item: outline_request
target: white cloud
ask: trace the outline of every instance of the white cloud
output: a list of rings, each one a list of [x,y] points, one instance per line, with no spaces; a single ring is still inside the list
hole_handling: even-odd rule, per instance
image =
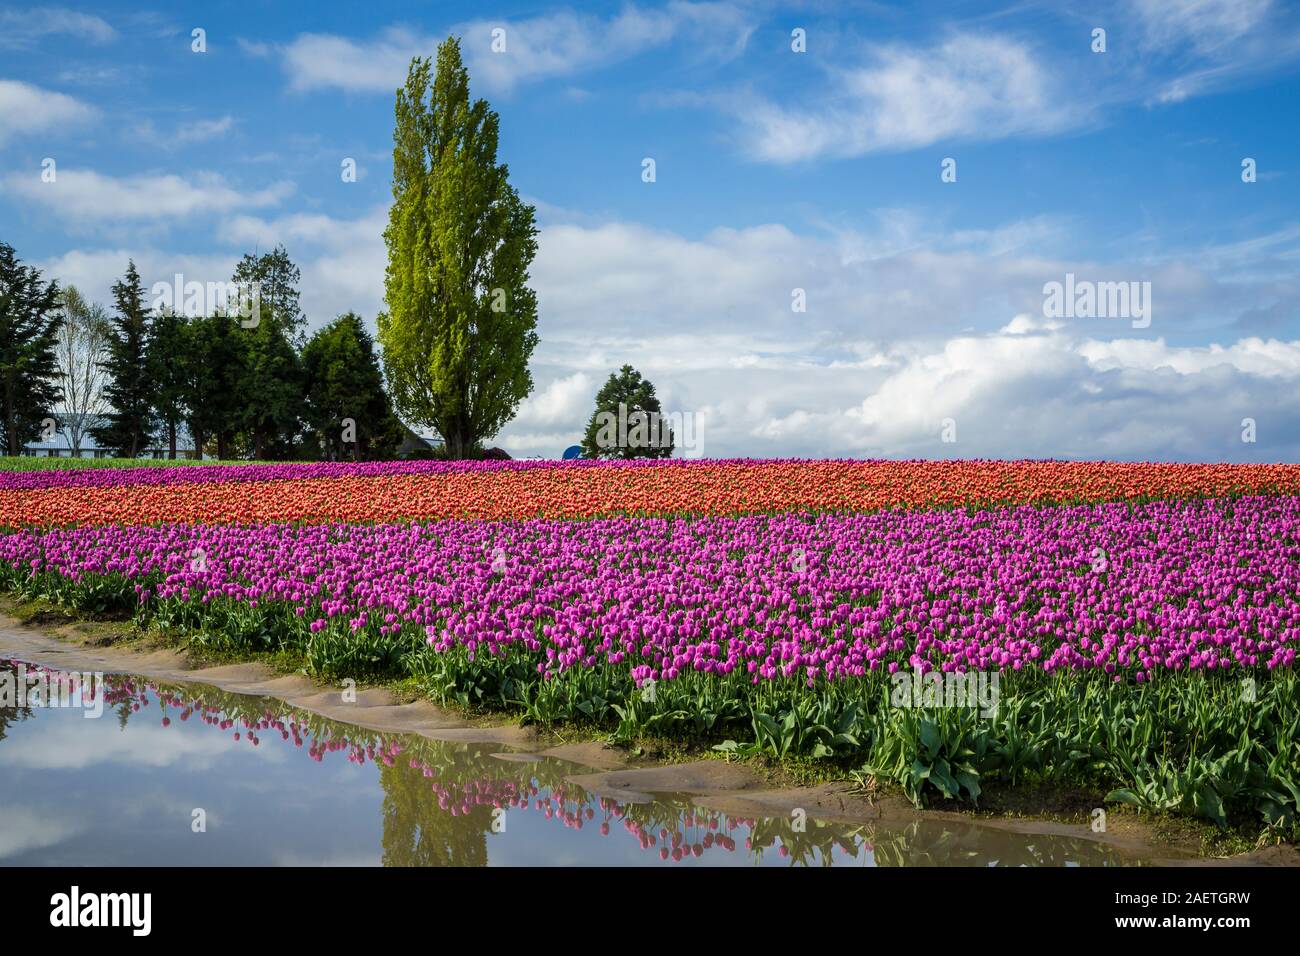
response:
[[[1061,82],[1027,45],[1015,39],[991,35],[958,34],[929,49],[899,44],[876,48],[865,65],[832,70],[829,89],[816,89],[802,106],[777,104],[761,97],[743,96],[722,100],[741,123],[744,146],[758,159],[785,163],[827,156],[854,156],[872,152],[919,148],[941,141],[994,139],[1017,134],[1046,134],[1088,122],[1089,111],[1071,103]]]
[[[660,9],[643,9],[629,4],[610,20],[566,11],[518,21],[477,20],[458,26],[454,32],[461,33],[471,76],[491,90],[508,91],[517,84],[558,76],[565,76],[617,62],[677,40],[689,40],[690,50],[712,61],[725,60],[742,53],[754,28],[747,11],[728,3],[690,3],[677,0]],[[505,29],[506,51],[498,53],[491,50],[492,29]]]
[[[103,303],[112,309],[111,287],[123,277],[129,261],[135,262],[145,288],[149,289],[157,282],[173,283],[175,274],[181,273],[187,281],[212,282],[229,281],[240,256],[233,254],[187,254],[161,250],[145,246],[136,247],[89,250],[71,250],[57,257],[35,263],[47,278],[57,278],[61,286],[74,285],[91,300]]]
[[[73,128],[92,121],[96,116],[96,111],[88,105],[68,95],[43,89],[24,82],[0,79],[0,144],[11,137],[53,130],[67,132]]]
[[[1293,290],[1257,256],[1258,277],[1239,265],[1230,283],[1205,270],[1262,244],[1276,256],[1287,256],[1293,243],[1281,233],[1168,261],[1095,263],[1049,255],[1069,225],[1040,218],[954,233],[900,209],[883,211],[876,231],[800,234],[780,225],[715,230],[696,239],[630,222],[595,222],[550,206],[531,278],[539,299],[539,346],[532,365],[537,387],[496,442],[516,454],[553,456],[580,437],[596,390],[613,369],[630,362],[656,383],[665,411],[692,412],[704,420],[704,455],[1140,455],[1212,458],[1229,454],[1224,445],[1196,439],[1196,425],[1241,411],[1216,392],[1227,381],[1260,421],[1285,409],[1300,378],[1294,342],[1237,333],[1243,315],[1294,301]],[[221,226],[222,241],[246,247],[287,243],[302,267],[313,325],[351,307],[370,320],[382,303],[386,209],[380,206],[353,220],[306,213],[271,219],[232,217]],[[1071,272],[1082,279],[1153,281],[1152,328],[1136,333],[1126,321],[1042,319],[1043,284]],[[960,446],[938,446],[936,422],[950,413],[959,420]],[[1207,337],[1211,344],[1175,347],[1168,342],[1193,333]],[[808,312],[791,311],[791,289],[806,289]]]
[[[270,223],[259,231],[252,227],[253,220],[242,219],[243,226],[222,234],[232,247],[229,252],[196,254],[172,251],[151,244],[123,245],[108,249],[73,249],[60,256],[35,263],[48,278],[57,278],[61,285],[73,284],[94,301],[111,304],[111,288],[124,274],[128,261],[134,259],[146,290],[158,282],[172,283],[175,273],[202,283],[228,281],[242,255],[255,249],[266,250],[283,241],[301,272],[301,305],[313,328],[323,325],[344,311],[356,311],[374,329],[374,317],[381,308],[386,255],[382,240],[383,222],[372,217],[336,223],[331,231],[321,234],[319,242],[297,241],[302,233]],[[354,230],[354,243],[344,237],[348,229]]]
[[[643,9],[630,4],[609,19],[565,10],[520,20],[475,20],[453,26],[449,32],[462,38],[462,51],[475,86],[494,92],[509,92],[516,84],[572,75],[620,61],[686,36],[699,56],[715,61],[741,53],[754,27],[743,9],[728,3],[690,3],[677,0],[660,9]],[[404,82],[412,57],[434,55],[445,34],[422,34],[402,26],[392,26],[366,42],[331,34],[301,34],[279,52],[293,89],[300,91],[335,88],[352,91],[392,93]],[[505,29],[505,51],[492,51],[493,29]],[[242,46],[251,55],[263,56],[270,52],[262,45],[246,42]]]
[[[1300,341],[1246,339],[1204,346],[1172,346],[1163,340],[1091,339],[1075,328],[1011,321],[1004,330],[932,340],[901,340],[854,368],[792,355],[782,365],[736,370],[719,361],[711,368],[675,369],[650,352],[624,353],[659,389],[665,412],[690,412],[703,418],[701,450],[705,456],[1029,457],[1259,461],[1294,460],[1300,451]],[[581,435],[595,392],[587,392],[586,401],[576,400],[566,419],[541,424],[520,417],[497,440],[511,453],[554,455]],[[1241,421],[1253,417],[1260,431],[1257,445],[1240,442]],[[947,417],[956,423],[957,443],[943,443],[940,432]],[[550,388],[561,388],[564,377],[553,379]]]
[[[135,132],[137,138],[163,149],[171,150],[179,147],[221,138],[227,135],[234,129],[235,123],[234,117],[228,114],[217,118],[193,120],[181,123],[169,132],[161,132],[151,120],[146,120],[137,125]]]
[[[70,822],[66,819],[43,816],[25,806],[0,806],[0,819],[4,820],[4,826],[0,830],[0,860],[17,856],[22,853],[56,846],[80,834],[85,828],[83,824]]]
[[[586,373],[579,371],[567,376],[555,379],[543,388],[536,389],[521,405],[514,421],[516,426],[522,429],[570,424],[574,420],[588,413],[598,386],[594,378]]]
[[[1170,369],[1183,376],[1193,376],[1223,366],[1260,378],[1287,379],[1300,377],[1300,342],[1290,342],[1254,337],[1248,337],[1225,346],[1214,343],[1204,346],[1170,348],[1162,337],[1154,340],[1120,339],[1105,341],[1088,340],[1079,345],[1078,352],[1098,371],[1135,368]]]
[[[234,118],[228,114],[216,119],[199,120],[181,124],[176,133],[175,138],[181,142],[187,143],[198,142],[220,137],[230,132],[234,125]]]
[[[293,190],[290,183],[278,183],[253,191],[241,191],[228,184],[218,173],[200,172],[187,179],[174,174],[144,174],[126,177],[112,177],[95,171],[58,168],[55,182],[43,182],[37,174],[11,174],[0,181],[6,192],[49,209],[57,215],[82,223],[97,221],[110,222],[176,220],[276,205]]]
[[[63,35],[84,39],[95,44],[109,43],[117,38],[117,32],[103,18],[58,7],[33,7],[20,10],[0,10],[0,47],[25,46],[48,36]]]
[[[403,82],[412,57],[429,55],[436,47],[436,40],[420,37],[405,28],[389,28],[373,41],[361,42],[330,34],[302,34],[280,51],[283,68],[290,74],[291,88],[297,91],[335,88],[353,91],[393,93]]]
[[[237,44],[244,53],[255,58],[268,58],[274,55],[276,49],[270,44],[263,41],[252,41],[242,37],[237,38]]]
[[[117,66],[103,66],[83,64],[70,64],[59,72],[57,77],[60,83],[89,86],[121,85],[128,74],[136,71]]]
[[[1272,266],[1294,254],[1294,237],[1285,230],[1159,261],[1087,262],[1056,254],[1068,224],[1041,218],[955,232],[903,210],[883,210],[876,230],[802,233],[774,224],[688,236],[635,223],[591,221],[550,208],[531,278],[538,295],[540,344],[531,364],[537,387],[495,443],[518,455],[555,455],[579,439],[596,391],[611,371],[630,362],[654,382],[666,412],[690,412],[703,422],[702,451],[705,456],[760,455],[1131,457],[1284,459],[1300,453],[1300,376],[1300,342],[1294,341],[1294,280]],[[133,250],[146,282],[168,279],[175,270],[202,280],[228,278],[239,251],[284,242],[303,271],[304,306],[314,326],[349,308],[371,321],[382,304],[387,209],[382,205],[352,219],[305,213],[269,218],[234,213],[218,221],[218,239],[233,248],[227,257],[176,257],[149,248]],[[1133,331],[1128,321],[1042,319],[1043,284],[1071,272],[1081,279],[1153,282],[1152,327]],[[74,252],[40,266],[100,297],[126,266],[127,246],[106,253]],[[1259,421],[1260,444],[1243,447],[1234,428],[1244,416]],[[1271,310],[1281,325],[1271,332],[1252,331],[1244,319]],[[938,423],[946,416],[958,421],[958,445],[940,444]],[[806,290],[808,312],[791,311],[791,289]]]
[[[6,742],[6,765],[16,770],[37,771],[79,770],[107,763],[124,763],[138,767],[169,767],[175,765],[194,770],[211,767],[221,755],[232,752],[241,746],[228,736],[199,733],[188,734],[160,726],[145,714],[140,715],[143,719],[132,724],[130,733],[122,733],[111,711],[107,711],[91,728],[92,721],[79,718],[52,722],[38,734],[18,736]],[[284,758],[270,747],[254,752],[261,760],[278,761]]]
[[[811,455],[1246,458],[1282,459],[1300,454],[1300,372],[1300,342],[1236,333],[1243,315],[1293,299],[1286,281],[1242,272],[1226,283],[1193,255],[1156,262],[1095,263],[1043,256],[1032,251],[1057,233],[1051,223],[1014,223],[966,234],[946,236],[902,214],[888,214],[879,234],[801,235],[776,225],[713,232],[697,240],[631,223],[547,224],[533,273],[541,310],[536,400],[554,414],[520,414],[497,441],[513,453],[554,455],[577,438],[591,409],[591,396],[610,371],[629,361],[656,383],[666,411],[694,412],[704,418],[704,455]],[[1154,313],[1151,329],[1135,332],[1126,320],[1044,320],[1042,285],[1069,272],[1096,280],[1152,280]],[[1234,427],[1246,416],[1269,422],[1269,445],[1243,446]],[[959,421],[959,445],[939,443],[939,422],[946,416]],[[791,313],[791,287],[807,289],[808,313]],[[1209,340],[1203,345],[1170,344],[1193,335]],[[585,398],[574,385],[580,373],[589,384]]]
[[[387,253],[382,236],[388,220],[388,207],[380,205],[354,219],[335,218],[324,214],[300,213],[268,220],[249,215],[239,215],[228,218],[219,226],[218,235],[223,242],[246,249],[267,248],[283,243],[302,272],[301,304],[312,326],[322,325],[344,311],[353,310],[371,323],[382,307],[384,277],[387,264]]]
[[[1272,9],[1272,0],[1132,0],[1131,7],[1141,21],[1148,43],[1157,47],[1188,43],[1201,53],[1209,53],[1240,38],[1261,26]]]
[[[1167,104],[1214,92],[1294,60],[1300,53],[1300,31],[1295,10],[1268,0],[1122,0],[1115,14],[1135,23],[1138,45],[1127,61],[1130,67],[1130,89],[1141,94],[1148,102]]]
[[[936,348],[904,343],[901,363],[855,405],[844,407],[811,406],[773,415],[749,433],[760,442],[787,443],[842,454],[880,454],[890,457],[1025,457],[1234,460],[1292,459],[1300,450],[1296,402],[1300,395],[1300,342],[1244,340],[1225,346],[1175,347],[1164,343],[1082,338],[1071,328],[1029,334],[1005,332],[951,338]],[[1239,434],[1243,417],[1256,418],[1262,433],[1258,445],[1242,444]],[[955,421],[957,442],[941,442],[943,420]]]
[[[173,137],[175,141],[182,143],[189,143],[200,142],[224,136],[234,128],[234,118],[228,114],[218,118],[197,120],[181,124],[177,129]]]

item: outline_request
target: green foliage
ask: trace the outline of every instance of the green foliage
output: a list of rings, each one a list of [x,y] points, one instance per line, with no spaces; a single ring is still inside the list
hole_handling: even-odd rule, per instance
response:
[[[925,711],[900,709],[890,719],[883,713],[870,732],[875,745],[862,773],[896,782],[913,802],[920,807],[933,792],[947,799],[966,798],[976,804],[981,793],[980,778],[997,768],[990,755],[990,735],[980,732],[975,711],[958,709]]]
[[[187,423],[196,448],[200,452],[207,447],[209,440],[215,440],[217,458],[224,459],[234,458],[235,438],[241,419],[245,399],[242,392],[248,351],[239,335],[244,331],[233,318],[216,315],[190,319],[185,326],[185,346],[181,359],[187,384],[185,402],[188,414]]]
[[[470,102],[468,80],[457,40],[450,38],[438,47],[436,76],[428,59],[414,58],[395,107],[393,203],[385,236],[388,254],[385,288],[387,311],[378,317],[378,337],[395,408],[405,420],[437,429],[453,458],[464,458],[475,445],[492,436],[514,415],[519,403],[533,388],[527,363],[536,345],[536,295],[528,286],[528,269],[537,251],[534,208],[522,202],[508,180],[508,167],[497,162],[499,116],[481,99]]]
[[[828,761],[834,768],[859,767],[854,777],[895,782],[919,806],[937,799],[976,804],[989,784],[1047,783],[1080,788],[1153,811],[1173,811],[1225,824],[1251,817],[1259,826],[1292,833],[1300,823],[1300,677],[1290,670],[1256,671],[1256,693],[1243,695],[1239,674],[1179,673],[1146,683],[1115,682],[1106,674],[1091,672],[1002,672],[996,707],[987,715],[975,708],[902,706],[892,703],[890,676],[882,671],[809,687],[802,677],[754,682],[744,671],[722,676],[693,671],[657,684],[635,686],[628,663],[539,671],[540,657],[516,645],[498,654],[455,647],[440,653],[426,643],[424,629],[410,624],[396,633],[382,634],[383,618],[377,611],[357,622],[335,617],[314,633],[308,622],[324,615],[318,605],[299,617],[290,601],[263,601],[255,607],[220,596],[139,600],[135,584],[150,592],[156,580],[130,582],[118,574],[86,575],[75,581],[36,568],[0,566],[0,588],[98,615],[132,613],[141,622],[192,635],[199,644],[234,652],[286,652],[303,655],[314,672],[329,676],[416,678],[433,699],[478,711],[510,711],[538,725],[577,724],[606,729],[617,742],[656,737],[717,745],[725,753]]]
[[[791,701],[788,708],[774,715],[765,710],[753,710],[750,715],[754,738],[749,745],[739,745],[733,740],[725,741],[714,749],[746,755],[766,753],[778,758],[796,755],[807,755],[815,759],[834,756],[859,746],[857,731],[859,721],[857,704],[851,702],[842,707],[834,698],[809,695]]]
[[[371,337],[358,316],[349,312],[316,332],[301,353],[306,390],[306,422],[325,459],[336,460],[348,455],[361,459],[392,458],[404,437],[404,430],[394,414],[383,386],[383,378]],[[343,421],[347,419],[354,421],[355,439],[349,443],[343,441]]]
[[[303,340],[297,269],[282,245],[263,255],[245,255],[232,280],[244,289],[257,282],[261,299],[255,323],[235,314],[188,317],[171,310],[150,315],[144,286],[133,261],[113,290],[117,313],[110,320],[71,288],[62,298],[55,283],[41,283],[39,271],[21,266],[10,247],[0,244],[0,450],[15,455],[40,433],[43,420],[59,418],[57,403],[65,401],[64,422],[77,445],[84,430],[115,458],[134,463],[159,436],[174,459],[182,426],[188,429],[198,456],[213,450],[221,461],[244,457],[267,460],[352,456],[369,459],[393,457],[407,434],[389,402],[371,338],[360,319],[350,312],[320,332],[309,349]],[[109,411],[95,427],[83,428],[101,393],[95,374],[103,374],[102,395]],[[356,443],[344,450],[341,440],[343,418],[356,420]],[[493,255],[502,265],[489,275],[508,274],[512,252],[499,249]],[[491,346],[473,354],[493,365]],[[479,446],[472,441],[461,455],[475,454]],[[474,317],[480,329],[488,329],[492,321]]]
[[[23,456],[19,457],[0,457],[0,472],[18,472],[95,469],[99,468],[178,467],[209,465],[247,465],[253,463],[245,460],[208,460],[201,463],[190,459],[127,459],[107,457],[98,458],[44,457]]]
[[[305,410],[303,379],[299,358],[279,321],[273,316],[263,315],[257,325],[247,329],[235,323],[236,340],[243,349],[242,372],[238,394],[242,401],[235,420],[239,431],[243,433],[252,456],[257,459],[284,459],[292,457],[301,417]]]
[[[584,458],[669,458],[674,447],[674,437],[666,421],[660,418],[661,406],[652,384],[630,365],[625,365],[616,373],[612,373],[596,397],[596,406],[588,423],[581,445]]]
[[[154,386],[154,410],[166,441],[170,458],[176,458],[177,436],[179,427],[184,421],[189,388],[187,377],[187,364],[183,359],[189,341],[185,318],[167,310],[155,316],[151,322],[146,349],[146,360]]]
[[[42,283],[40,272],[32,267],[22,265],[11,246],[0,242],[0,445],[9,455],[18,455],[25,444],[39,437],[44,419],[52,416],[56,405],[64,397],[57,382],[56,342],[61,322],[58,312],[59,292],[56,282]]]
[[[152,440],[156,423],[154,410],[155,384],[148,355],[149,327],[144,288],[134,262],[130,260],[125,277],[112,287],[117,313],[111,321],[106,360],[103,365],[108,377],[103,396],[110,408],[105,423],[90,430],[98,447],[112,450],[118,456],[132,458],[142,453]]]
[[[302,345],[305,320],[299,302],[300,295],[298,287],[301,277],[300,269],[292,262],[283,245],[277,245],[272,251],[261,255],[245,254],[236,267],[232,277],[233,283],[245,290],[258,289],[260,305],[260,316],[263,320],[272,317],[296,347]]]

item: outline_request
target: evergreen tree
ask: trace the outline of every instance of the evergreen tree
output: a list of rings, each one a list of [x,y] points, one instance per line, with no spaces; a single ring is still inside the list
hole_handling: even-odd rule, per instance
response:
[[[349,312],[317,331],[303,350],[302,361],[306,392],[306,420],[325,458],[335,461],[349,454],[358,459],[391,458],[403,437],[403,428],[393,413],[371,337],[359,316]]]
[[[181,361],[185,377],[184,398],[188,426],[200,458],[209,443],[213,443],[218,458],[226,459],[233,457],[234,438],[239,429],[243,406],[240,390],[243,384],[246,352],[238,335],[243,331],[233,317],[215,315],[191,320],[185,325]]]
[[[299,358],[276,316],[264,316],[255,327],[237,329],[244,356],[238,395],[242,399],[238,421],[247,446],[255,459],[290,458],[303,410],[303,385]]]
[[[263,318],[269,313],[279,321],[288,338],[298,346],[302,343],[305,318],[299,303],[300,270],[292,261],[283,245],[277,245],[271,252],[260,254],[245,254],[233,273],[233,282],[245,288],[258,287]]]
[[[186,368],[183,360],[187,338],[186,319],[170,309],[153,317],[146,347],[146,359],[155,388],[154,407],[157,419],[166,438],[169,458],[176,459],[178,429],[186,416]]]
[[[673,433],[666,420],[661,417],[661,407],[653,385],[630,365],[624,365],[618,373],[612,374],[596,396],[596,407],[590,419],[582,442],[583,456],[587,458],[666,458],[671,456],[674,445]]]
[[[0,414],[0,443],[7,455],[19,455],[25,445],[40,436],[46,419],[52,419],[55,407],[63,399],[56,350],[61,321],[59,310],[59,292],[56,282],[42,283],[40,271],[22,264],[11,246],[0,242]]]
[[[155,424],[153,408],[155,388],[148,356],[149,323],[145,303],[145,290],[132,260],[124,278],[112,287],[117,313],[111,321],[106,360],[102,363],[108,378],[103,395],[109,408],[105,423],[90,430],[98,446],[110,450],[119,457],[138,457],[152,441]]]

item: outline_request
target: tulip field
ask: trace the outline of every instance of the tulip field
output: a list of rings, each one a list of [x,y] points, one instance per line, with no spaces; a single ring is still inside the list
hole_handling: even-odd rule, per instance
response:
[[[548,725],[586,724],[627,742],[647,737],[681,740],[739,754],[822,762],[853,776],[893,782],[919,804],[937,798],[977,803],[990,785],[1057,784],[1141,807],[1294,831],[1300,806],[1300,692],[1294,669],[1300,634],[1300,466],[1022,461],[668,461],[656,462],[433,462],[204,465],[172,468],[0,469],[0,587],[90,614],[132,614],[140,623],[231,654],[289,652],[323,678],[414,678],[438,701]],[[997,710],[902,705],[892,693],[898,674],[996,674]]]

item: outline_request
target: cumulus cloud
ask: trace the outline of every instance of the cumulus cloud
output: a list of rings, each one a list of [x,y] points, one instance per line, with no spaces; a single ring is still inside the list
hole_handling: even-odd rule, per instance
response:
[[[666,412],[692,413],[702,418],[702,452],[708,456],[1024,457],[1268,461],[1294,459],[1300,452],[1300,341],[1245,339],[1204,346],[1174,346],[1161,339],[1146,342],[1084,336],[1076,328],[1021,315],[994,332],[943,339],[898,341],[854,368],[800,356],[742,372],[722,362],[711,369],[676,370],[646,353],[629,358],[658,385]],[[544,428],[523,417],[509,425],[499,442],[511,451],[552,455],[580,435],[596,389],[589,388],[585,404],[575,399],[566,421],[552,418]],[[1242,421],[1255,419],[1259,436],[1257,444],[1241,443]],[[941,440],[948,419],[956,430],[956,443]],[[557,377],[552,389],[571,381]]]
[[[777,104],[766,98],[746,95],[721,100],[740,122],[743,145],[758,160],[792,162],[823,156],[855,156],[873,152],[913,149],[953,139],[984,140],[1024,133],[1046,135],[1087,121],[1087,111],[1071,107],[1059,80],[1034,50],[1017,39],[997,35],[957,34],[932,47],[890,44],[872,49],[863,64],[832,69],[827,86],[815,90],[802,105]]]
[[[344,218],[314,213],[298,213],[269,219],[243,214],[226,218],[217,229],[222,242],[241,249],[270,248],[282,243],[289,249],[302,274],[301,305],[313,326],[324,324],[343,312],[351,310],[371,322],[382,307],[384,277],[387,265],[387,253],[382,236],[388,220],[388,206],[377,206],[357,217]]]
[[[475,84],[490,92],[507,92],[522,83],[572,75],[618,62],[688,35],[699,55],[715,61],[742,52],[754,27],[744,9],[728,3],[694,3],[677,0],[658,10],[628,5],[610,18],[564,10],[519,20],[475,20],[451,26],[449,33],[462,37],[462,50]],[[278,51],[293,90],[302,91],[332,88],[358,92],[392,93],[403,83],[412,57],[433,55],[446,34],[423,34],[403,26],[392,26],[368,41],[329,34],[303,33]],[[271,52],[262,44],[243,42],[244,51],[261,57]],[[494,30],[504,30],[504,50],[493,50]]]
[[[6,742],[6,763],[15,770],[32,772],[78,770],[105,764],[127,764],[139,767],[167,767],[177,765],[186,769],[199,770],[209,768],[223,755],[233,751],[239,746],[228,738],[202,734],[183,734],[168,730],[156,724],[133,725],[130,733],[123,733],[115,726],[91,730],[71,720],[55,721],[38,734],[21,736]],[[254,752],[255,758],[272,763],[282,761],[284,756],[270,747]]]
[[[112,306],[111,287],[124,276],[129,261],[134,261],[146,290],[159,282],[172,284],[177,273],[184,276],[185,280],[204,283],[229,281],[239,258],[237,254],[186,254],[143,245],[89,250],[72,249],[54,258],[39,260],[35,263],[48,278],[57,278],[61,286],[74,285],[88,298]]]
[[[1240,320],[1260,310],[1280,309],[1281,330],[1295,329],[1294,280],[1271,264],[1291,259],[1295,238],[1280,233],[1177,258],[1094,263],[1048,253],[1063,225],[1044,219],[955,232],[898,211],[883,211],[875,231],[795,231],[783,225],[717,229],[695,238],[633,222],[595,221],[548,207],[531,281],[538,294],[540,344],[531,365],[537,387],[495,442],[515,454],[553,456],[579,439],[601,382],[626,361],[654,381],[665,410],[695,416],[703,455],[810,455],[968,457],[1002,456],[1278,460],[1300,456],[1300,344],[1293,335],[1247,331]],[[228,278],[240,250],[286,243],[303,271],[304,306],[314,326],[349,308],[371,321],[382,305],[387,209],[380,205],[351,219],[307,212],[268,218],[238,213],[221,218],[216,231],[229,256],[179,258],[147,248],[133,251],[147,282],[168,280],[176,270],[203,280]],[[1152,326],[1135,330],[1127,320],[1043,318],[1043,284],[1069,274],[1101,281],[1152,281]],[[125,266],[128,249],[71,253],[41,265],[52,275],[104,292]],[[1259,443],[1242,445],[1239,421],[1249,416],[1258,422]],[[957,444],[939,441],[944,418],[956,422]],[[791,308],[795,287],[806,292],[807,312]]]
[[[1300,342],[1240,334],[1238,318],[1260,304],[1286,300],[1289,281],[1263,274],[1224,281],[1195,259],[1101,263],[1038,256],[1007,237],[1051,232],[1014,223],[960,237],[897,224],[886,235],[800,235],[780,225],[716,231],[697,240],[631,223],[546,225],[534,275],[543,317],[535,373],[548,406],[561,388],[572,398],[568,412],[539,421],[521,414],[499,440],[512,452],[554,454],[579,436],[597,387],[610,370],[628,361],[656,382],[666,411],[692,412],[703,419],[705,455],[990,456],[1281,459],[1300,453],[1295,399],[1300,395]],[[1153,281],[1152,328],[1137,331],[1124,319],[1067,320],[1043,318],[1043,284],[1069,273],[1098,280]],[[1242,445],[1238,432],[1243,417],[1269,422],[1268,444]],[[790,291],[797,284],[807,288],[808,312],[792,313]],[[958,445],[940,442],[942,420],[958,422]],[[574,385],[579,371],[588,390],[585,405]],[[1194,335],[1210,339],[1205,345],[1173,344]]]
[[[1240,460],[1282,460],[1300,453],[1296,401],[1300,396],[1300,343],[1246,339],[1225,346],[1175,347],[1162,340],[1141,343],[1081,337],[1074,329],[1046,325],[1027,332],[1035,323],[1031,318],[988,334],[953,337],[937,345],[903,342],[892,349],[893,368],[865,388],[859,402],[840,406],[824,400],[814,374],[805,371],[809,399],[792,408],[774,407],[757,421],[728,421],[721,438],[725,449],[749,441],[771,454],[784,447],[798,453],[900,457],[1019,457]],[[1241,443],[1241,420],[1249,417],[1260,423],[1259,444]],[[946,423],[955,430],[956,442],[942,441]]]
[[[0,181],[6,192],[28,202],[45,207],[57,215],[83,223],[99,221],[118,223],[122,221],[175,220],[275,205],[292,191],[291,183],[278,183],[256,190],[242,191],[229,184],[220,174],[201,171],[188,178],[172,174],[144,174],[122,177],[109,176],[93,170],[58,168],[55,182],[43,182],[39,175],[12,173]]]
[[[563,377],[556,378],[543,388],[535,390],[521,405],[515,420],[518,427],[524,429],[557,425],[568,425],[585,414],[589,414],[591,402],[597,388],[594,378],[587,373],[579,371]]]
[[[91,122],[97,114],[93,107],[65,94],[47,90],[24,82],[0,79],[0,143],[20,135],[40,133],[50,130],[60,131],[76,125]]]

